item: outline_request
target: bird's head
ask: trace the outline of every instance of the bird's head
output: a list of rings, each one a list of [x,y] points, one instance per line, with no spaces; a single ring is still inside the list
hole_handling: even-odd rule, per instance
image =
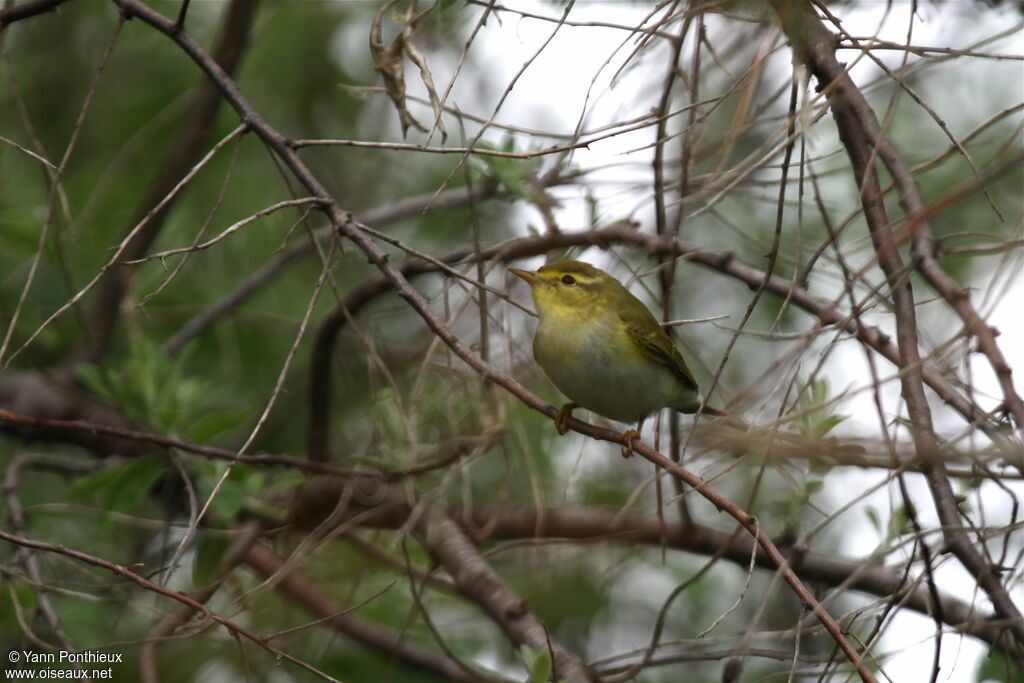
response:
[[[529,284],[538,314],[542,317],[549,314],[562,315],[573,313],[585,315],[596,307],[604,306],[616,295],[625,291],[619,282],[603,271],[587,263],[576,261],[559,261],[543,266],[535,271],[527,271],[513,268],[508,270]]]

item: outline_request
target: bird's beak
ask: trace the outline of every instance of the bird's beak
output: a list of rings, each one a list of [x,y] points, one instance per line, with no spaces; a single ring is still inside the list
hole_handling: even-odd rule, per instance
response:
[[[537,284],[541,281],[536,272],[523,270],[514,268],[508,268],[509,272],[527,282],[531,287]]]

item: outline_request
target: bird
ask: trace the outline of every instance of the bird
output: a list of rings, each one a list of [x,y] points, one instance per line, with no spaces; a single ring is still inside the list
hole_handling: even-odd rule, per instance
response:
[[[510,267],[509,271],[529,284],[539,320],[533,342],[534,358],[554,384],[570,400],[557,411],[555,425],[559,434],[565,434],[574,408],[581,407],[615,421],[638,424],[636,428],[623,432],[623,458],[632,455],[633,441],[639,438],[645,417],[667,406],[680,412],[722,416],[726,414],[704,404],[696,382],[681,353],[646,305],[610,274],[588,263],[572,259],[548,263],[534,272]]]

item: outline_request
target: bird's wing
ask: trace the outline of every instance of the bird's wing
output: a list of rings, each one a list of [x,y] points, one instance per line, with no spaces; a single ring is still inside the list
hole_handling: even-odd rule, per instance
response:
[[[698,387],[682,356],[671,339],[643,303],[634,297],[620,313],[620,318],[625,325],[626,333],[639,348],[653,360],[669,367],[677,377],[696,391]]]

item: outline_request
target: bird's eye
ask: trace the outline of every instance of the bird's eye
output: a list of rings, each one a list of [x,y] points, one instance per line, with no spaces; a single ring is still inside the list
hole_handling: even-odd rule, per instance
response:
[[[571,275],[565,274],[561,279],[562,283],[568,285],[572,285],[576,284],[576,280]]]

